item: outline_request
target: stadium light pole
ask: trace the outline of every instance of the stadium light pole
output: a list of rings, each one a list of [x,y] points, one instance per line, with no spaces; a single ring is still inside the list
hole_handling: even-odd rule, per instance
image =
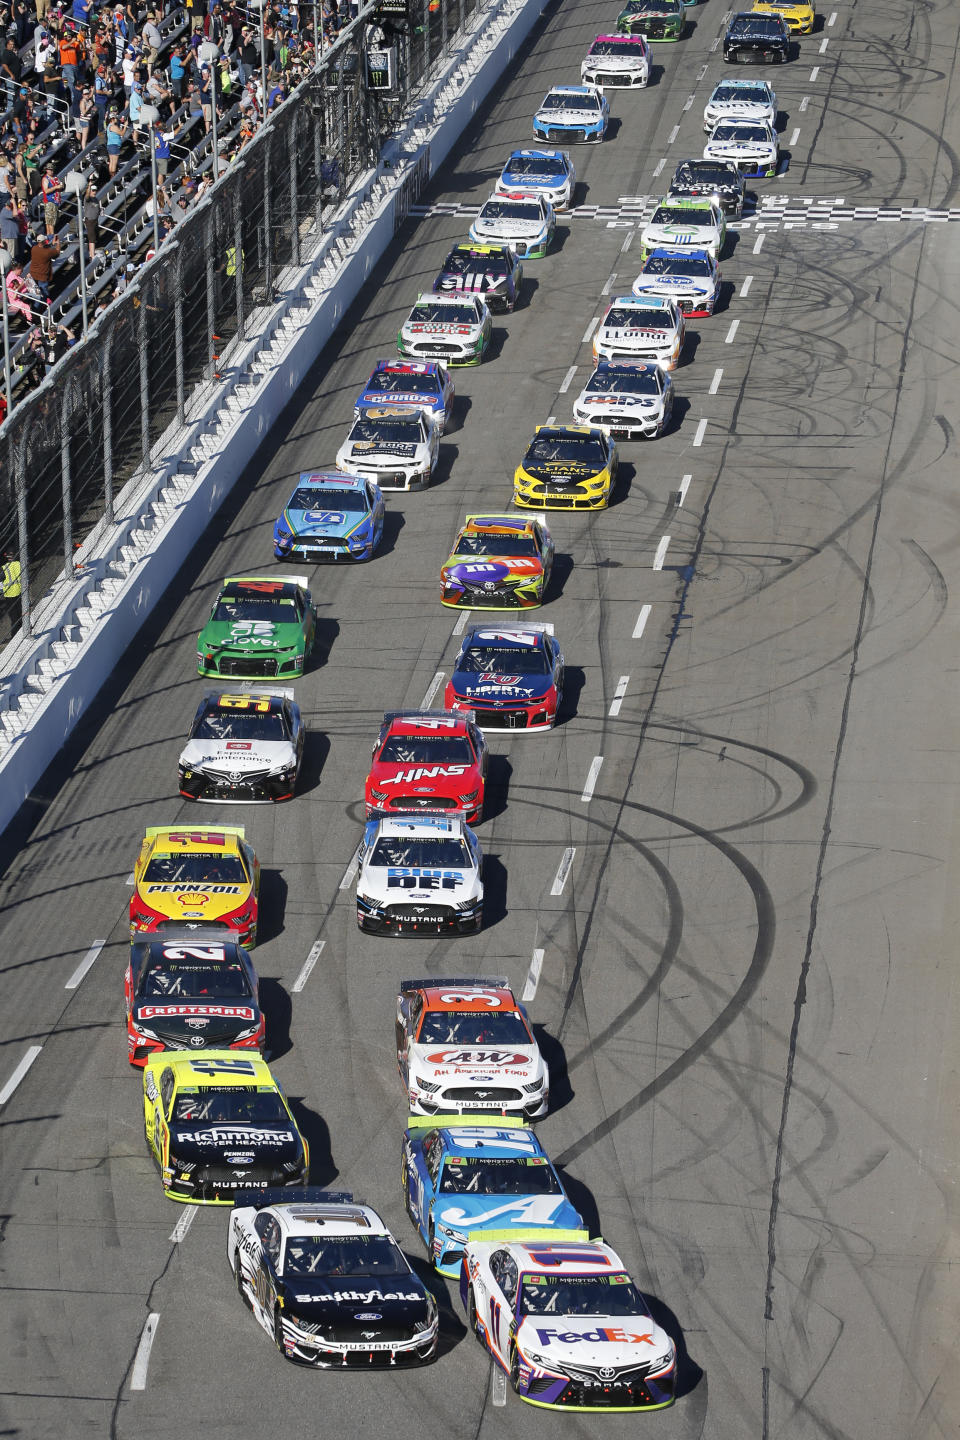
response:
[[[4,350],[4,365],[5,387],[7,406],[7,417],[9,417],[12,407],[12,396],[8,302],[6,284],[6,272],[13,263],[13,257],[5,247],[0,247],[0,292],[2,292],[2,330]]]
[[[88,330],[88,298],[86,276],[86,266],[82,195],[85,188],[84,176],[76,170],[70,170],[66,178],[66,188],[77,199],[78,213],[78,255],[81,287],[82,319],[83,334],[85,338]]]
[[[267,0],[251,0],[255,7],[259,9],[261,86],[262,86],[261,111],[260,124],[265,123],[267,112],[267,73],[265,47],[265,11]]]
[[[199,46],[199,56],[202,63],[206,63],[210,70],[210,83],[212,122],[213,164],[213,176],[215,182],[220,176],[218,139],[217,98],[217,84],[218,72],[217,68],[220,57],[220,50],[217,44],[208,40]]]
[[[148,128],[150,149],[153,210],[154,252],[158,252],[160,245],[160,238],[157,193],[158,184],[157,179],[156,140],[154,129],[156,123],[160,118],[160,113],[157,107],[149,104],[142,106],[140,114],[143,122]]]

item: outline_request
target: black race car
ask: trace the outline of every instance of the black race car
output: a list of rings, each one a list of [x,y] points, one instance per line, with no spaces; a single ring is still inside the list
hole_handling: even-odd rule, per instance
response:
[[[704,197],[715,198],[726,215],[740,216],[745,196],[745,180],[734,163],[726,161],[688,160],[679,162],[670,184],[669,198],[695,198]]]
[[[790,43],[788,27],[782,16],[740,12],[733,15],[724,36],[723,45],[723,62],[762,63],[768,62],[785,63],[790,57]]]
[[[506,245],[471,243],[457,244],[448,254],[432,287],[434,293],[465,293],[478,295],[492,311],[502,313],[513,312],[520,297],[523,274],[522,263]]]
[[[193,721],[186,746],[179,757],[178,782],[180,794],[187,799],[225,803],[269,802],[290,799],[294,794],[304,748],[305,726],[292,689],[265,689],[256,691],[224,692],[213,688],[205,691]]]

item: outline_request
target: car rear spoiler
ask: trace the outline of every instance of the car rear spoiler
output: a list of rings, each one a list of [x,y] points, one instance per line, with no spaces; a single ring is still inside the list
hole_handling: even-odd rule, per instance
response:
[[[145,830],[145,838],[149,839],[172,834],[188,835],[192,838],[197,837],[199,844],[204,842],[198,838],[207,835],[215,835],[234,836],[240,839],[245,839],[245,830],[243,826],[212,825],[194,825],[189,822],[185,822],[180,824],[149,827]]]
[[[272,583],[293,584],[304,590],[309,590],[309,577],[305,575],[275,573],[268,575],[233,575],[224,578],[223,585],[252,582],[257,583]]]
[[[234,1208],[252,1208],[260,1210],[269,1206],[285,1204],[311,1204],[315,1205],[357,1204],[351,1192],[330,1190],[319,1187],[307,1186],[305,1187],[270,1187],[235,1191],[233,1199]]]
[[[431,718],[456,719],[462,718],[470,722],[475,722],[475,710],[465,710],[452,711],[441,708],[425,709],[404,710],[385,712],[382,723],[385,726],[396,720],[408,720],[412,721]]]
[[[555,628],[553,622],[538,621],[529,623],[515,622],[503,622],[494,620],[483,623],[476,623],[469,628],[468,635],[472,635],[482,632],[489,632],[493,634],[501,634],[508,638],[516,634],[524,632],[542,633],[553,636]]]
[[[574,1242],[589,1243],[591,1238],[587,1229],[552,1229],[545,1227],[526,1227],[521,1224],[516,1227],[496,1230],[485,1230],[468,1232],[467,1243],[486,1242],[501,1243],[505,1242],[554,1241],[565,1244]]]
[[[487,1112],[476,1114],[467,1113],[461,1114],[438,1114],[431,1116],[409,1114],[407,1128],[411,1130],[420,1129],[466,1127],[471,1128],[486,1127],[492,1128],[528,1129],[525,1119],[518,1115],[494,1116]]]
[[[227,943],[239,947],[237,931],[211,922],[203,927],[202,936],[198,932],[197,928],[185,923],[179,930],[174,922],[170,922],[171,927],[159,933],[145,931],[137,932],[130,945],[145,945],[161,943],[165,945],[190,944],[207,944]]]
[[[251,681],[236,688],[212,687],[205,688],[202,693],[204,699],[216,699],[224,695],[236,695],[248,698],[281,698],[294,701],[294,689],[290,687],[281,687],[269,688]]]
[[[400,992],[422,989],[432,989],[440,987],[473,988],[480,990],[490,988],[506,988],[510,985],[506,976],[475,976],[473,977],[429,977],[400,980]]]

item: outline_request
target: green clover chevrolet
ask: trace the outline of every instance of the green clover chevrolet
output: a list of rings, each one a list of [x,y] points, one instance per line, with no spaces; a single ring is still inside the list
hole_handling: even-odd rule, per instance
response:
[[[648,41],[676,41],[681,38],[684,28],[684,7],[680,0],[628,0],[617,19],[617,32],[628,34],[643,34]]]
[[[305,576],[276,574],[272,576],[238,576],[225,578],[210,618],[199,635],[197,651],[198,673],[203,676],[256,678],[269,677],[292,677],[301,675],[315,640],[316,617]]]

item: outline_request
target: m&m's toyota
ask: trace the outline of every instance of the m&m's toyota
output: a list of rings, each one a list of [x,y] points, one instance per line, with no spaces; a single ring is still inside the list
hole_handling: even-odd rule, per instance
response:
[[[252,949],[256,942],[260,865],[242,827],[221,827],[209,830],[194,830],[175,827],[148,827],[134,867],[134,888],[129,907],[131,939],[136,940],[139,931],[156,933],[201,931],[212,924],[230,929],[240,944]]]
[[[511,1231],[467,1239],[460,1274],[460,1296],[467,1313],[467,1325],[506,1372],[517,1395],[531,1404],[550,1408],[617,1411],[653,1410],[668,1407],[675,1397],[676,1353],[672,1337],[653,1320],[646,1299],[636,1287],[615,1251],[600,1240],[588,1240],[586,1231],[557,1231],[530,1229],[524,1238]]]
[[[554,635],[552,622],[528,623],[515,626],[472,626],[465,636],[445,693],[445,706],[451,710],[472,709],[481,728],[487,730],[508,730],[528,733],[552,728],[556,721],[564,683],[564,659]]]
[[[258,999],[258,981],[253,965],[231,930],[210,928],[201,935],[188,930],[178,937],[171,932],[161,937],[138,937],[132,945],[124,987],[129,1062],[141,1067],[152,1054],[165,1050],[234,1049],[263,1049],[266,1023]]]
[[[441,603],[447,606],[468,609],[514,610],[539,606],[543,601],[554,559],[554,545],[545,522],[538,518],[519,517],[512,514],[468,515],[455,540],[452,552],[441,568]]]
[[[403,980],[397,1002],[396,1036],[398,1065],[412,1113],[432,1116],[482,1111],[533,1118],[546,1114],[549,1101],[549,1074],[525,1013],[514,997],[505,977],[473,977],[442,980],[432,978]]]
[[[386,713],[382,722],[365,787],[365,805],[367,819],[379,812],[415,813],[421,811],[463,814],[469,824],[477,823],[482,817],[487,766],[487,745],[470,712],[453,713],[437,710]]]
[[[358,853],[357,918],[360,930],[398,936],[455,935],[472,933],[481,929],[483,908],[482,854],[477,838],[460,816],[409,814],[386,816],[368,821]]]

